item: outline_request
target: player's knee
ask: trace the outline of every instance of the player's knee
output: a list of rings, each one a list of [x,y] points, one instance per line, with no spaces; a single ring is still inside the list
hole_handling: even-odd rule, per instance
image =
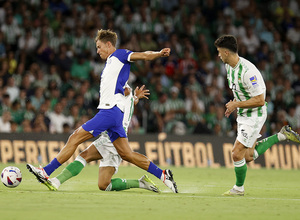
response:
[[[236,151],[232,151],[232,155],[233,161],[239,161],[243,159],[242,155],[241,155],[237,152]]]
[[[99,190],[104,191],[105,191],[110,183],[111,182],[106,181],[104,182],[99,182],[98,185]]]
[[[127,152],[125,153],[119,153],[119,154],[123,160],[130,162],[132,161],[133,157],[133,156],[132,152]]]
[[[89,156],[87,151],[84,151],[79,154],[87,163],[91,162],[91,158]]]

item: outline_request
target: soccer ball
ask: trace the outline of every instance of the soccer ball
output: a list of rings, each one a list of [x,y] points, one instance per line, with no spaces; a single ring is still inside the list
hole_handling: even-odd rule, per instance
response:
[[[1,174],[1,180],[3,184],[7,187],[12,188],[16,187],[20,184],[22,180],[22,176],[21,171],[16,167],[10,166],[5,168],[4,168]]]

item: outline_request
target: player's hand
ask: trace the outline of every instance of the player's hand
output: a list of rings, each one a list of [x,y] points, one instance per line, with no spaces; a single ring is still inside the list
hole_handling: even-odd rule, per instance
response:
[[[140,88],[137,86],[134,91],[134,95],[139,99],[144,98],[148,99],[148,97],[150,94],[150,93],[148,89],[145,89],[145,85],[141,86]]]
[[[169,48],[164,48],[159,52],[161,53],[161,57],[168,57],[170,54],[171,49]]]
[[[225,106],[226,107],[225,116],[228,118],[232,112],[236,110],[237,106],[237,102],[234,98],[233,102],[231,99]]]

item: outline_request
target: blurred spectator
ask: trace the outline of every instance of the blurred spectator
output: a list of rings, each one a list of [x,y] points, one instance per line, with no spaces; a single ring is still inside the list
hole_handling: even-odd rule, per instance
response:
[[[62,133],[63,131],[63,124],[66,123],[67,123],[67,117],[61,112],[63,111],[61,103],[57,103],[54,108],[54,111],[49,112],[48,116],[50,120],[50,127],[49,129],[50,133]]]
[[[2,97],[0,109],[1,113],[5,111],[10,111],[11,107],[11,103],[9,94],[5,93],[4,93]]]
[[[246,35],[242,37],[242,42],[247,48],[248,53],[252,55],[253,54],[254,54],[259,47],[260,46],[260,42],[257,36],[254,32],[252,27],[248,27],[246,30]]]
[[[144,34],[143,33],[143,37],[140,41],[140,47],[142,51],[154,51],[158,49],[158,46],[156,42],[153,38],[153,34],[149,32],[148,32]]]
[[[76,80],[88,80],[90,79],[90,75],[92,70],[90,63],[85,57],[82,53],[81,55],[78,56],[78,60],[73,63],[71,67],[71,76]]]
[[[38,113],[34,119],[33,118],[31,125],[32,123],[32,128],[33,132],[39,133],[42,132],[47,132],[49,131],[46,123],[47,119],[44,114],[40,113]]]
[[[44,89],[41,87],[36,87],[35,90],[33,97],[32,95],[30,99],[32,105],[35,110],[37,110],[41,107],[40,106],[45,100],[43,93],[44,93]]]
[[[17,48],[17,40],[21,33],[21,30],[18,25],[16,20],[14,20],[13,15],[11,12],[8,12],[7,16],[6,14],[6,19],[5,23],[2,24],[1,29],[5,37],[6,43],[7,41],[8,50],[10,50],[15,51]]]
[[[20,92],[19,88],[15,85],[15,79],[11,76],[7,79],[7,83],[6,92],[8,93],[10,100],[10,102],[14,102],[19,96]]]
[[[167,101],[167,104],[168,108],[166,112],[166,118],[169,118],[164,120],[166,120],[165,130],[166,132],[176,131],[176,127],[180,125],[180,129],[184,129],[186,128],[182,127],[182,123],[184,122],[184,115],[186,114],[185,103],[183,100],[178,97],[179,95],[179,89],[175,86],[174,86],[170,88],[170,97]],[[181,132],[185,133],[186,132],[182,130],[179,132]]]
[[[21,123],[24,119],[24,110],[22,109],[19,101],[15,101],[12,103],[11,114],[12,121],[18,123],[16,124],[21,124]]]
[[[11,132],[11,115],[10,111],[5,111],[2,114],[1,118],[0,116],[0,132],[4,132],[7,133]]]
[[[293,44],[299,44],[300,42],[300,17],[298,17],[295,22],[295,26],[288,29],[287,35],[287,39]]]
[[[62,133],[66,134],[70,134],[71,133],[71,129],[69,124],[68,123],[64,123],[63,126],[63,132]]]
[[[167,121],[170,119],[165,117],[167,117],[167,115],[166,114],[169,109],[167,102],[168,98],[168,95],[165,93],[161,93],[157,95],[159,99],[151,102],[151,111],[155,116],[155,121],[152,123],[155,123],[159,132],[161,132],[165,131],[165,121]]]
[[[33,36],[31,30],[27,29],[25,34],[20,37],[18,41],[18,46],[20,50],[24,50],[26,53],[31,54],[33,53],[36,48],[38,44],[38,40]]]

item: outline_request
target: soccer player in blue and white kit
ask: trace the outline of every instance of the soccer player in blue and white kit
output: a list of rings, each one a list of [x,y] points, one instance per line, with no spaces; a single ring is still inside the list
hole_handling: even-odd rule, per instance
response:
[[[106,131],[101,133],[100,137],[94,141],[93,141],[91,145],[77,156],[75,160],[71,163],[59,174],[55,177],[47,180],[43,184],[49,188],[49,190],[55,191],[65,182],[71,178],[78,175],[89,162],[97,160],[100,160],[98,182],[98,186],[100,190],[111,191],[118,191],[133,188],[140,188],[150,190],[154,192],[160,192],[157,187],[147,175],[143,175],[140,179],[124,179],[116,178],[112,179],[112,176],[117,173],[122,160],[120,156],[110,140],[110,139]],[[139,101],[139,99],[144,98],[148,99],[149,91],[144,86],[136,88],[133,95],[130,87],[126,84],[125,93],[125,108],[123,122],[124,130],[127,132],[133,113],[134,107]]]
[[[71,134],[66,144],[56,157],[49,164],[44,167],[37,168],[27,163],[27,168],[37,177],[40,182],[44,182],[48,179],[52,172],[58,168],[72,156],[79,144],[83,142],[99,135],[106,130],[112,142],[121,158],[147,171],[163,181],[165,185],[171,189],[174,193],[178,193],[176,182],[174,180],[171,170],[161,170],[145,156],[136,152],[133,152],[129,145],[126,133],[122,125],[124,108],[124,93],[125,83],[128,81],[130,69],[130,62],[140,60],[153,60],[162,57],[167,57],[170,53],[170,48],[165,48],[158,52],[151,51],[139,52],[134,52],[123,49],[116,49],[117,34],[110,30],[99,30],[95,39],[97,51],[101,58],[107,61],[101,75],[100,90],[100,102],[98,106],[99,111],[95,116],[80,127]]]
[[[218,51],[218,55],[225,64],[227,72],[227,76],[229,87],[232,91],[234,95],[234,100],[230,100],[226,105],[225,117],[229,117],[231,113],[237,110],[237,137],[232,150],[232,156],[234,163],[236,178],[236,183],[233,188],[225,192],[223,195],[230,196],[244,196],[244,182],[246,177],[247,167],[246,162],[250,162],[254,160],[272,146],[280,141],[289,140],[300,143],[300,136],[288,126],[283,126],[279,133],[257,142],[257,140],[261,135],[259,134],[264,123],[267,117],[267,104],[265,101],[265,97],[266,87],[262,76],[258,69],[249,61],[238,55],[238,47],[236,38],[231,35],[225,35],[220,37],[215,41],[215,45]]]

